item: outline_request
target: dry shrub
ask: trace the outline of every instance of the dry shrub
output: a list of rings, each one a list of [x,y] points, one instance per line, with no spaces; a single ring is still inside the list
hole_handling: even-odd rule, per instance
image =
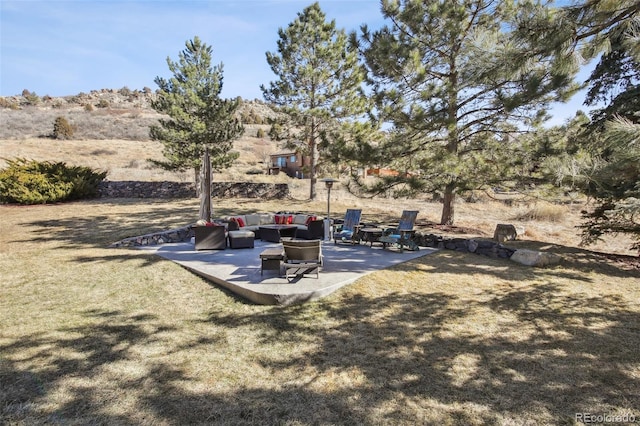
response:
[[[52,134],[54,139],[70,139],[73,137],[74,131],[73,127],[65,117],[59,116],[55,119],[54,124],[53,132]]]
[[[529,220],[537,221],[560,222],[567,213],[566,209],[564,206],[547,203],[540,203],[516,216],[516,220],[524,221]]]

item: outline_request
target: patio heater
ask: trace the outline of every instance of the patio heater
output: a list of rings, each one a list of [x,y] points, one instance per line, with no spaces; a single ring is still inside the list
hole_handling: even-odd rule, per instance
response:
[[[338,180],[331,178],[327,178],[320,180],[325,183],[327,190],[327,214],[326,218],[324,222],[324,240],[331,240],[332,236],[332,230],[330,214],[330,199],[331,189],[333,186],[334,182],[338,182]]]

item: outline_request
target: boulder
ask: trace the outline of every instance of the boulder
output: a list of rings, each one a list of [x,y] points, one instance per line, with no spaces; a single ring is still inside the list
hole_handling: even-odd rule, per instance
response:
[[[515,226],[511,224],[497,224],[496,228],[494,232],[494,238],[498,243],[502,243],[508,240],[516,240],[517,236],[517,232]]]
[[[527,266],[542,267],[558,264],[561,260],[560,256],[550,253],[524,249],[519,249],[512,254],[510,258],[513,261]]]

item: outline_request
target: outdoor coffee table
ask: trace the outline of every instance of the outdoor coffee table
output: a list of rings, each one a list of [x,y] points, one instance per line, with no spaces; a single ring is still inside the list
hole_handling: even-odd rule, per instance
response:
[[[261,225],[259,228],[260,239],[263,241],[274,242],[281,242],[281,238],[284,237],[295,238],[295,235],[297,228],[295,225]]]
[[[369,242],[371,247],[374,242],[380,242],[379,239],[383,234],[383,229],[375,227],[364,227],[359,230],[360,235],[360,239],[366,243]]]
[[[263,275],[264,270],[275,270],[280,272],[280,268],[283,257],[283,251],[282,247],[277,247],[273,248],[268,248],[263,251],[259,255],[261,259],[261,275]]]
[[[393,236],[382,236],[377,240],[383,244],[383,249],[389,246],[397,245],[400,251],[403,252],[405,246],[411,251],[419,250],[419,246],[411,240],[411,236],[414,234],[415,230],[406,230],[408,231],[400,230],[399,235]]]

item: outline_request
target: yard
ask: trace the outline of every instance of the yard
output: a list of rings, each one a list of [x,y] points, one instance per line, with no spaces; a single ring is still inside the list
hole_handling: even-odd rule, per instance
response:
[[[197,423],[240,424],[574,424],[580,414],[640,416],[640,269],[566,244],[563,234],[514,243],[563,254],[563,264],[538,270],[495,258],[445,251],[372,274],[317,302],[291,307],[258,306],[239,299],[173,263],[138,250],[108,249],[108,244],[122,238],[190,223],[197,212],[197,200],[172,201],[144,200],[101,200],[57,205],[24,207],[0,206],[0,246],[0,424],[176,424]],[[260,208],[250,200],[217,201],[218,214]],[[555,224],[540,224],[538,235]],[[324,203],[306,207],[321,212]],[[335,203],[335,212],[351,204]]]

